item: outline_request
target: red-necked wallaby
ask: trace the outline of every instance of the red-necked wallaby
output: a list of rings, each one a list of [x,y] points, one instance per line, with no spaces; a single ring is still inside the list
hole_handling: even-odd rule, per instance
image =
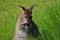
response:
[[[15,37],[14,35],[14,40],[26,40],[27,32],[30,22],[31,24],[32,18],[32,10],[34,6],[35,5],[30,6],[32,7],[26,8],[22,6],[19,7],[21,7],[23,12],[22,13],[18,18],[16,26]]]

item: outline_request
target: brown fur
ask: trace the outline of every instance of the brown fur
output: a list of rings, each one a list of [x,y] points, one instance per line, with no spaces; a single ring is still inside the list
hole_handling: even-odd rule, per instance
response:
[[[33,5],[29,8],[25,8],[21,6],[20,6],[24,12],[24,13],[21,14],[18,18],[16,25],[15,35],[13,40],[26,40],[26,36],[21,38],[20,35],[23,33],[19,33],[24,30],[25,34],[22,36],[27,35],[27,32],[28,26],[31,22],[32,18],[31,19],[32,13],[32,9],[34,5]]]

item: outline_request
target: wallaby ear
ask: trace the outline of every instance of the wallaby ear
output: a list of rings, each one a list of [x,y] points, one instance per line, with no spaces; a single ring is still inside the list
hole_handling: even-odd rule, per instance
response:
[[[22,10],[25,10],[25,7],[21,6],[18,6],[22,8]]]
[[[35,4],[32,4],[29,9],[32,10],[34,8]]]

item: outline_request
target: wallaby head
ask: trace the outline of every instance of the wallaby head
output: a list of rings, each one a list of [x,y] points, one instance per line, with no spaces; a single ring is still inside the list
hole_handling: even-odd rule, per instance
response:
[[[23,24],[28,25],[31,23],[32,19],[32,10],[34,6],[34,4],[28,8],[26,8],[22,6],[19,6],[22,8],[23,14],[25,21],[25,23]]]

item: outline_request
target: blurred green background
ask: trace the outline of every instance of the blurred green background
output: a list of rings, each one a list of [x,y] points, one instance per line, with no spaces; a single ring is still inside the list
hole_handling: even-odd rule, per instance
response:
[[[41,40],[60,40],[60,0],[0,0],[0,40],[12,40],[14,35],[16,22],[19,15],[20,15],[21,11],[20,7],[18,6],[20,5],[25,7],[29,7],[30,5],[35,4],[35,6],[32,13],[33,13],[32,16],[33,16],[33,20],[36,24],[38,27],[39,31],[41,34],[40,38],[41,36]],[[33,39],[29,39],[32,40],[33,40]],[[34,40],[35,40],[36,39],[34,39]]]

